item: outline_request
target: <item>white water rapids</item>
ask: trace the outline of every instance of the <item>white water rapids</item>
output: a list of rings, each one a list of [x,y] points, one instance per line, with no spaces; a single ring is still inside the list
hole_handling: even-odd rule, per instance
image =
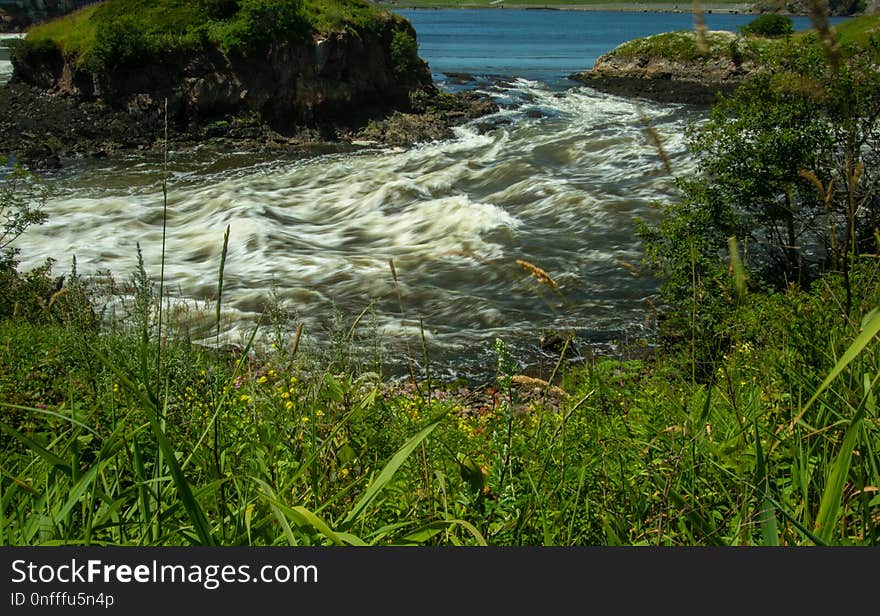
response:
[[[314,344],[325,346],[334,309],[346,316],[348,325],[370,305],[389,373],[402,371],[405,336],[422,359],[419,319],[423,323],[433,375],[478,377],[494,371],[493,339],[504,338],[520,362],[536,361],[539,335],[552,328],[573,328],[583,341],[605,342],[646,335],[656,283],[647,275],[632,275],[642,255],[635,229],[636,218],[657,219],[652,202],[675,194],[675,188],[644,128],[637,103],[581,88],[559,91],[529,80],[484,84],[504,108],[487,131],[485,118],[456,129],[456,139],[404,149],[369,148],[294,158],[202,149],[169,153],[166,287],[175,299],[198,303],[215,298],[224,229],[230,228],[223,292],[225,340],[238,342],[249,333],[273,292],[293,317],[289,329],[301,321]],[[44,179],[53,193],[47,205],[48,223],[30,230],[18,240],[23,268],[35,267],[51,256],[56,274],[66,273],[74,255],[81,274],[110,270],[119,281],[128,279],[136,266],[136,245],[140,243],[149,275],[159,278],[163,213],[161,154],[133,154],[120,158],[73,161]],[[659,133],[677,175],[689,169],[683,138],[684,126],[704,113],[689,107],[643,103],[641,108]],[[526,260],[544,269],[558,283],[558,292],[539,284],[516,260]],[[397,272],[403,316],[388,262],[392,259]]]

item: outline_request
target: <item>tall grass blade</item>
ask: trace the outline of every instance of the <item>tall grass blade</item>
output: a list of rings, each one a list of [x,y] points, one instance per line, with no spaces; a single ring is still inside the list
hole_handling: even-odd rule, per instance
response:
[[[132,443],[134,468],[138,485],[138,503],[141,513],[140,518],[141,522],[148,523],[152,517],[150,498],[152,495],[149,486],[140,446],[136,437]]]
[[[140,398],[149,421],[151,429],[168,466],[176,489],[194,527],[199,541],[203,544],[212,546],[216,543],[210,530],[208,522],[203,510],[194,497],[192,491],[180,465],[177,461],[173,447],[164,432],[160,424],[158,414],[158,405],[143,391],[122,373],[117,366],[98,350],[93,348],[95,354],[109,370],[114,373],[132,394]]]
[[[89,426],[75,419],[61,413],[49,410],[1,402],[0,403],[0,407],[5,407],[17,410],[27,411],[33,413],[43,414],[63,420],[87,431],[96,436],[98,436],[97,432]]]
[[[367,544],[354,535],[345,533],[341,535],[332,530],[326,521],[304,507],[300,506],[287,506],[278,500],[270,486],[265,482],[257,478],[252,478],[261,488],[266,499],[277,516],[282,515],[294,522],[296,526],[303,529],[312,528],[336,545],[344,545],[348,543],[354,545],[364,546]]]
[[[212,546],[216,544],[215,540],[211,532],[208,521],[203,510],[193,495],[191,488],[177,460],[172,446],[155,416],[150,415],[150,424],[155,437],[163,454],[179,496],[193,525],[200,542],[204,545]]]
[[[76,484],[68,496],[67,500],[61,508],[56,514],[56,519],[61,519],[67,516],[80,501],[85,492],[95,479],[99,471],[106,467],[113,459],[108,460],[104,460],[99,463],[92,465]]]
[[[0,430],[11,436],[20,442],[38,456],[57,469],[69,476],[72,472],[71,467],[62,459],[42,446],[34,440],[19,432],[4,422],[0,422]]]
[[[226,260],[228,251],[228,245],[230,230],[230,225],[227,225],[224,235],[223,245],[222,249],[218,275],[218,280],[217,301],[215,309],[216,331],[216,340],[219,347],[221,319],[222,295]]]
[[[442,415],[409,439],[392,458],[381,471],[376,479],[361,498],[353,507],[340,526],[345,529],[350,528],[360,517],[391,480],[396,472],[408,457],[429,434],[439,425],[443,418]]]
[[[779,546],[779,539],[777,521],[774,509],[769,499],[769,481],[765,458],[762,450],[757,420],[755,424],[756,482],[759,492],[759,522],[763,546]]]
[[[299,544],[294,534],[286,517],[281,511],[277,504],[278,500],[273,489],[265,482],[257,478],[252,478],[260,487],[268,501],[271,510],[281,526],[289,546],[295,546]]]
[[[730,258],[730,265],[734,282],[735,295],[738,303],[744,301],[746,296],[746,275],[742,259],[740,255],[736,238],[732,236],[728,240],[728,247]]]
[[[844,489],[849,472],[854,447],[860,433],[866,405],[862,404],[850,424],[845,435],[841,448],[832,464],[827,483],[823,493],[814,529],[819,538],[827,543],[832,540],[835,526],[841,513],[841,501]],[[871,384],[867,375],[864,376],[866,396],[870,396],[870,388]]]
[[[479,546],[489,546],[481,532],[470,523],[464,520],[458,519],[451,519],[432,522],[410,533],[403,537],[395,543],[402,544],[423,544],[442,532],[450,530],[456,526],[460,526],[473,536]]]
[[[880,332],[880,308],[875,308],[865,317],[860,333],[836,364],[815,393],[792,421],[789,427],[789,431],[793,430],[795,425],[800,421],[806,412],[835,379],[872,341]]]

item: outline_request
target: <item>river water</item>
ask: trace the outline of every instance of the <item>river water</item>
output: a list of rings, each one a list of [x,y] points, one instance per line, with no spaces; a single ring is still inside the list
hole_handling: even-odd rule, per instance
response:
[[[301,321],[310,344],[326,349],[334,322],[349,325],[365,310],[357,329],[381,343],[388,373],[402,374],[407,339],[421,367],[423,331],[433,375],[485,378],[494,371],[493,340],[502,337],[520,363],[550,365],[553,359],[538,352],[539,335],[553,329],[574,330],[582,341],[605,345],[650,335],[656,282],[638,268],[642,250],[635,231],[636,219],[656,220],[655,202],[674,197],[675,188],[643,128],[642,113],[656,126],[677,175],[691,168],[682,139],[685,126],[704,117],[705,109],[634,101],[602,94],[565,79],[569,73],[590,67],[599,54],[634,36],[692,26],[690,15],[535,11],[404,11],[419,32],[421,49],[438,81],[448,88],[475,88],[492,94],[502,107],[494,129],[485,130],[483,120],[456,129],[456,139],[407,149],[369,148],[346,152],[321,150],[295,158],[210,149],[169,153],[166,285],[176,301],[205,307],[215,296],[224,230],[230,228],[223,292],[224,341],[238,343],[246,336],[271,297],[291,316],[288,331]],[[55,273],[66,272],[75,254],[80,274],[110,270],[118,280],[128,280],[135,267],[139,243],[148,273],[158,278],[162,238],[162,157],[152,154],[134,154],[112,159],[71,161],[45,178],[53,193],[48,205],[49,222],[19,238],[23,267],[37,266],[47,257],[56,258]],[[517,260],[543,267],[559,288],[541,285]],[[735,28],[749,17],[710,15],[709,28]],[[210,307],[192,335],[210,337]],[[388,263],[393,260],[397,286]]]
[[[20,33],[0,33],[0,84],[6,83],[12,75],[12,65],[10,61],[10,56],[8,46],[9,42],[15,39],[21,38],[24,35]]]

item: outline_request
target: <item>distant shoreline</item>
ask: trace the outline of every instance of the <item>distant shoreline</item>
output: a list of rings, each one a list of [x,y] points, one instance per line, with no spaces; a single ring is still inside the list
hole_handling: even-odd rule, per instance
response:
[[[439,3],[431,6],[416,5],[403,1],[388,0],[377,2],[377,4],[393,10],[446,10],[450,9],[471,10],[536,10],[559,11],[613,12],[678,13],[693,13],[693,3],[685,1],[681,2],[650,2],[644,3],[634,2],[583,4],[574,5],[564,4],[527,4],[507,5],[503,2],[493,5],[473,6],[465,6]],[[707,14],[756,14],[761,12],[753,9],[752,3],[708,3],[701,6],[703,12]]]

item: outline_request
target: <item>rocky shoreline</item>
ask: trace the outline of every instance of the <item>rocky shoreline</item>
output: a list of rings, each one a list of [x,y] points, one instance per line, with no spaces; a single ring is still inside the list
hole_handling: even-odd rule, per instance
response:
[[[32,169],[47,169],[61,167],[65,158],[104,157],[126,152],[161,149],[164,145],[165,119],[161,109],[152,109],[139,113],[113,107],[99,101],[82,101],[70,96],[50,93],[29,84],[11,83],[0,87],[0,154],[9,155]],[[403,146],[452,137],[452,127],[495,112],[498,108],[490,99],[474,93],[464,93],[453,96],[437,94],[443,98],[429,98],[423,108],[410,112],[390,111],[354,118],[348,123],[339,120],[300,126],[282,134],[255,115],[230,115],[209,121],[169,122],[168,141],[177,149],[211,144],[257,151],[294,151],[321,143],[365,145],[380,144]]]

